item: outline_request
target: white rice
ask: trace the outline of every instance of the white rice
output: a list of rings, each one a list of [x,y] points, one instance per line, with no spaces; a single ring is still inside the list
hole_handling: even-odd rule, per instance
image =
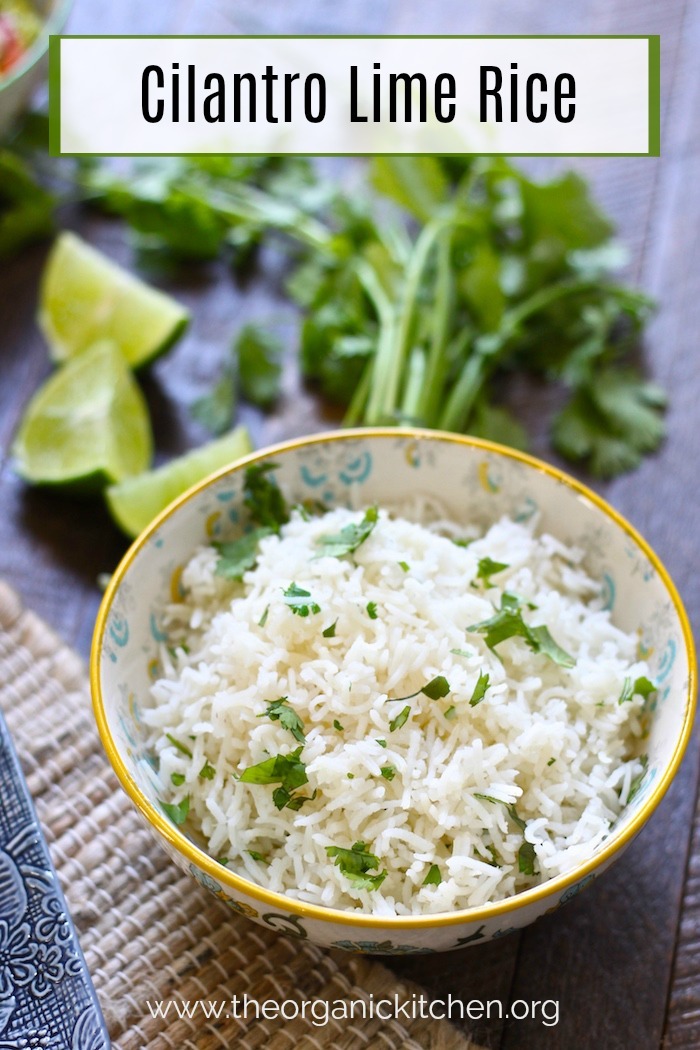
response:
[[[199,548],[181,575],[186,598],[165,610],[171,643],[162,651],[162,677],[152,686],[152,707],[144,712],[170,803],[190,802],[187,829],[200,831],[212,856],[223,857],[230,869],[269,889],[318,905],[390,916],[451,911],[501,899],[566,871],[590,857],[608,834],[643,766],[638,757],[643,699],[618,703],[625,679],[649,674],[645,663],[636,658],[636,638],[617,629],[602,606],[599,586],[584,571],[581,552],[505,518],[465,547],[452,542],[465,528],[441,519],[441,511],[421,500],[399,517],[382,512],[373,533],[351,556],[318,558],[317,538],[360,520],[363,514],[340,509],[307,521],[295,512],[281,533],[261,540],[257,565],[237,584],[215,576],[218,553],[211,547]],[[282,696],[301,718],[306,738],[301,755],[309,781],[298,792],[317,796],[296,811],[273,805],[273,786],[236,780],[247,767],[300,747],[288,729],[264,715],[269,704]],[[494,616],[504,591],[519,595],[527,624],[546,624],[555,641],[577,661],[570,670],[531,650],[521,636],[507,639],[493,652],[469,626]],[[387,873],[378,889],[357,889],[325,849],[359,842],[379,860],[368,874]],[[322,611],[302,617],[293,613],[282,594],[293,582],[307,590]],[[480,558],[508,564],[487,590],[476,578]],[[443,699],[421,694],[398,703],[441,674],[451,689]],[[534,846],[534,875],[520,871],[519,854],[525,840]],[[483,700],[474,707],[469,702],[481,671],[491,681]],[[411,713],[404,725],[391,731],[390,723],[407,704]],[[433,864],[440,870],[440,885],[422,885]],[[506,804],[513,804],[527,830],[521,831]],[[206,761],[216,770],[211,780],[199,775]],[[387,766],[396,770],[391,781],[380,773]],[[322,632],[337,620],[335,638]],[[377,603],[375,620],[367,612],[369,602]],[[191,758],[165,736],[185,744]]]

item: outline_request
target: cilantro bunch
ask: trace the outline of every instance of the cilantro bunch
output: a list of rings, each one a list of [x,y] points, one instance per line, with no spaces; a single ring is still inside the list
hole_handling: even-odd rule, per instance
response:
[[[610,223],[594,203],[584,180],[572,172],[538,183],[504,157],[375,157],[362,184],[348,193],[339,183],[320,178],[311,162],[295,157],[204,157],[150,158],[134,161],[126,171],[95,163],[73,166],[70,193],[124,219],[140,250],[191,263],[228,255],[236,269],[252,268],[260,246],[272,236],[289,256],[286,291],[301,310],[298,357],[302,374],[330,399],[345,406],[347,424],[412,424],[466,432],[523,448],[528,438],[521,424],[498,399],[505,378],[524,373],[563,389],[563,406],[551,421],[551,443],[560,454],[605,478],[635,467],[663,438],[664,391],[643,377],[633,354],[652,307],[648,298],[613,278],[622,258]],[[266,323],[242,329],[211,393],[194,405],[194,414],[215,432],[229,428],[239,396],[266,408],[274,404],[281,383],[281,347]],[[32,141],[30,150],[13,142],[14,153],[0,155],[6,185],[0,197],[0,255],[50,231],[55,201],[34,178],[47,160]]]

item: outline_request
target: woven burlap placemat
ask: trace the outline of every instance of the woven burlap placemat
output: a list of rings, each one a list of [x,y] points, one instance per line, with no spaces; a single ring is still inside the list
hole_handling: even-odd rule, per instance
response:
[[[36,616],[24,609],[16,594],[0,582],[0,702],[20,757],[79,936],[113,1043],[118,1050],[213,1050],[224,1047],[269,1050],[363,1050],[375,1046],[388,1050],[467,1050],[474,1045],[447,1022],[420,1018],[337,1020],[315,1025],[311,1019],[256,1018],[251,1006],[248,1017],[208,1019],[198,1009],[195,1017],[182,1019],[169,1003],[220,1003],[245,995],[258,1001],[334,1001],[388,998],[411,999],[420,989],[400,980],[377,961],[319,948],[260,927],[231,913],[173,864],[141,823],[107,763],[92,717],[85,669],[79,658]],[[152,1015],[157,1009],[169,1011],[166,1017]]]

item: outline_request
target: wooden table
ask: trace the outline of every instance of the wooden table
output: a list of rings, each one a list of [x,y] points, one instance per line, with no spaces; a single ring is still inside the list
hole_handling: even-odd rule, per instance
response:
[[[320,0],[237,0],[236,5],[217,1],[78,0],[68,29],[74,32],[499,33],[661,33],[662,48],[662,159],[593,159],[574,162],[593,181],[599,198],[617,221],[632,258],[628,275],[659,301],[660,309],[646,339],[647,370],[671,392],[667,440],[661,452],[634,473],[598,489],[641,530],[670,568],[697,628],[700,621],[700,562],[696,529],[700,526],[700,491],[698,407],[700,400],[700,72],[700,0],[583,0],[567,7],[539,1],[465,4],[456,0],[420,5],[396,0],[325,3]],[[473,1028],[474,1038],[491,1047],[646,1050],[658,1047],[700,1047],[700,824],[695,813],[699,768],[696,736],[670,792],[640,837],[608,874],[561,911],[506,939],[443,956],[389,962],[432,992],[470,999],[559,999],[560,1024],[546,1028],[539,1023],[490,1020]],[[0,573],[64,638],[86,656],[99,598],[96,576],[113,568],[125,544],[100,506],[27,489],[13,473],[8,449],[26,400],[50,369],[34,319],[37,285],[46,250],[39,246],[0,270]],[[204,440],[205,435],[190,418],[186,407],[214,377],[235,330],[245,320],[285,310],[272,276],[239,288],[222,266],[201,267],[164,283],[192,307],[195,321],[183,342],[145,380],[162,458]],[[244,414],[258,444],[328,426],[330,420],[290,373],[281,409],[270,419]],[[114,257],[133,264],[122,226],[78,213],[67,220]],[[534,451],[550,457],[541,426]],[[537,420],[542,404],[535,391],[529,415]]]

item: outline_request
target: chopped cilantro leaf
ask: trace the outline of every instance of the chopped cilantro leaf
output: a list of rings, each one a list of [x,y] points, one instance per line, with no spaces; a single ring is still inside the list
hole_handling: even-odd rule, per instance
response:
[[[263,613],[258,622],[258,626],[262,628],[266,624],[269,612],[269,605],[267,605]]]
[[[390,731],[393,732],[403,726],[408,719],[411,712],[411,708],[410,705],[406,705],[396,717],[390,721],[389,726]]]
[[[171,774],[171,781],[174,786],[178,787],[182,785],[185,781],[185,775],[176,771]]]
[[[226,364],[211,390],[207,393],[193,402],[190,407],[190,416],[215,435],[221,435],[231,427],[236,405],[236,385],[234,372],[231,361]]]
[[[343,725],[336,719],[334,719],[333,723],[333,727],[338,731],[343,731],[344,729]]]
[[[336,636],[337,618],[336,621],[328,627],[322,631],[322,636],[328,638],[332,638]]]
[[[408,563],[402,560],[402,561],[397,562],[404,573],[408,573],[410,571],[410,567]]]
[[[361,522],[357,524],[349,524],[345,526],[336,534],[322,535],[317,541],[317,546],[323,549],[314,557],[340,557],[353,552],[367,539],[373,530],[378,520],[378,510],[376,506],[368,508]]]
[[[225,855],[221,855],[216,858],[217,863],[221,864],[221,865],[225,866],[229,863],[229,858]]]
[[[241,580],[245,572],[255,566],[257,560],[259,541],[275,531],[267,526],[261,526],[244,535],[235,541],[213,544],[219,555],[216,566],[215,574],[226,579]]]
[[[268,462],[248,467],[245,472],[244,487],[244,502],[250,513],[252,519],[257,525],[266,527],[275,532],[279,532],[281,526],[289,521],[289,510],[285,499],[275,480],[266,476],[277,468],[277,464]]]
[[[552,757],[548,760],[547,765],[547,766],[551,766],[555,763],[556,759],[555,757]]]
[[[269,703],[265,711],[256,717],[268,717],[273,721],[279,721],[282,727],[290,731],[296,740],[301,743],[305,743],[306,738],[303,730],[304,726],[302,719],[287,702],[286,696],[273,701]]]
[[[482,580],[486,588],[493,587],[491,576],[505,570],[510,567],[508,563],[500,563],[489,558],[491,557],[479,558],[477,574],[476,578]]]
[[[651,693],[656,692],[656,686],[645,676],[641,676],[633,681],[630,676],[624,678],[622,691],[618,699],[618,704],[620,705],[633,699],[634,695],[640,695],[646,700]]]
[[[385,779],[389,781],[393,780],[396,774],[396,768],[392,765],[388,765],[381,768],[381,776]]]
[[[437,886],[441,884],[442,880],[440,869],[437,864],[432,864],[422,884],[424,886],[434,885]]]
[[[238,778],[240,782],[255,784],[277,784],[281,786],[273,791],[273,802],[277,809],[289,808],[297,809],[306,801],[310,801],[310,798],[293,794],[294,789],[308,783],[305,764],[300,760],[301,746],[287,755],[276,755],[257,764],[246,768]]]
[[[505,592],[501,597],[500,609],[490,618],[467,627],[467,631],[483,634],[486,645],[493,651],[498,644],[512,637],[521,636],[533,652],[542,654],[561,666],[569,668],[574,666],[575,660],[555,643],[545,625],[531,627],[524,622],[520,605],[520,599],[515,595]]]
[[[455,719],[457,715],[456,709],[455,705],[451,705],[444,711],[444,717],[450,721]]]
[[[347,779],[349,779],[351,780],[355,778],[353,773],[349,772],[346,775]]]
[[[245,852],[254,860],[264,864],[269,865],[269,862],[265,856],[259,852],[255,850],[246,850]]]
[[[449,683],[445,677],[441,675],[436,677],[426,684],[420,691],[425,695],[434,700],[442,698],[450,692],[450,687]]]
[[[379,858],[369,852],[365,843],[361,841],[356,841],[351,849],[335,846],[326,847],[327,856],[334,859],[334,862],[345,876],[357,876],[364,875],[373,868],[378,868],[380,863]]]
[[[522,874],[535,875],[535,866],[536,855],[534,845],[526,840],[521,845],[518,852],[518,858],[519,870]],[[475,792],[473,796],[492,803],[504,805],[510,818],[518,827],[524,833],[528,825],[519,815],[514,804],[505,802],[492,796]]]
[[[372,890],[377,890],[386,877],[388,872],[384,871],[376,875],[362,874],[358,874],[351,872],[344,872],[345,876],[357,889]]]
[[[383,748],[387,748],[387,741],[384,739],[377,739],[376,741],[379,746]]]
[[[575,667],[576,660],[556,643],[545,625],[540,625],[529,629],[530,638],[529,643],[535,652],[542,653],[560,666],[567,668]]]
[[[431,680],[418,690],[411,694],[402,697],[386,698],[392,702],[401,701],[411,699],[422,693],[432,699],[438,699],[447,695],[450,691],[450,687],[449,683],[445,677],[441,675]]]
[[[471,697],[469,703],[472,707],[476,706],[483,700],[490,683],[490,679],[489,674],[485,674],[480,672]]]
[[[311,598],[311,593],[293,582],[283,593],[285,602],[289,607],[293,614],[305,617],[311,613],[316,614],[321,612],[320,606],[315,602],[306,600]]]
[[[267,408],[272,405],[279,395],[282,368],[280,361],[282,349],[280,342],[269,332],[260,326],[248,324],[241,329],[234,345],[234,353],[237,361],[239,382],[242,394],[249,401],[262,408]]]
[[[450,653],[456,655],[464,657],[469,657],[473,655],[473,650],[469,650],[459,649],[455,648],[450,650]]]
[[[216,771],[215,767],[206,760],[204,765],[200,771],[198,775],[201,779],[211,780],[215,777]]]
[[[641,771],[632,779],[627,800],[628,805],[636,797],[639,792],[648,768],[648,754],[644,754],[639,757],[642,767]]]
[[[366,605],[366,610],[368,614],[370,619],[374,620],[377,619],[378,614],[377,611],[377,602],[371,601]]]
[[[181,753],[190,758],[193,758],[192,752],[189,748],[167,732],[165,735],[168,741]]]
[[[305,796],[292,792],[286,786],[280,786],[274,790],[272,796],[273,802],[278,810],[288,808],[294,811],[298,811],[306,802],[314,800],[317,793],[315,790],[311,796]]]
[[[179,804],[169,803],[159,800],[160,805],[166,814],[172,821],[175,825],[179,826],[185,823],[189,812],[190,804],[190,799],[188,794]]]
[[[518,851],[518,863],[520,873],[528,875],[535,875],[535,867],[536,855],[534,845],[528,841],[524,841]]]

